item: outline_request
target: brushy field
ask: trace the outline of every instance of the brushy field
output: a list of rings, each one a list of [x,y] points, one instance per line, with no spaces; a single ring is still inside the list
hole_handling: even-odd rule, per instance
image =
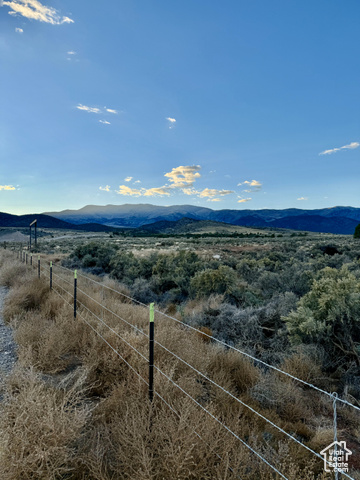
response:
[[[49,289],[47,277],[38,279],[34,270],[18,261],[13,253],[2,251],[0,261],[0,284],[10,287],[2,317],[13,327],[18,348],[18,365],[5,385],[4,399],[0,406],[0,476],[1,480],[38,479],[110,480],[121,479],[145,480],[192,479],[234,479],[251,480],[280,478],[265,464],[159,372],[155,371],[155,390],[167,403],[158,397],[150,405],[147,386],[128,365],[132,366],[141,377],[147,379],[148,363],[125,343],[119,336],[147,357],[148,339],[80,292],[78,318],[74,319],[69,297],[61,290],[71,278],[57,278],[58,287],[54,287],[64,298]],[[319,451],[333,440],[331,401],[287,378],[260,368],[241,355],[213,344],[206,336],[184,329],[178,324],[156,316],[156,340],[254,409],[313,449]],[[290,480],[323,480],[333,478],[323,472],[323,463],[294,442],[158,346],[155,347],[155,363],[159,369],[279,470]],[[146,331],[149,319],[147,309],[110,290],[105,293],[101,286],[79,280],[79,286],[86,294],[135,326]],[[322,368],[322,361],[310,350],[299,347],[279,365],[284,370],[328,390],[334,385]],[[339,407],[339,416],[342,420],[340,435],[358,449],[359,430],[359,416],[345,407]],[[115,281],[104,277],[104,284],[125,294],[130,292]],[[96,314],[110,329],[88,312],[87,308]],[[201,311],[201,300],[191,309]],[[354,478],[360,479],[359,471],[351,473]],[[182,319],[181,313],[174,312],[178,319]],[[122,360],[114,351],[121,353]]]

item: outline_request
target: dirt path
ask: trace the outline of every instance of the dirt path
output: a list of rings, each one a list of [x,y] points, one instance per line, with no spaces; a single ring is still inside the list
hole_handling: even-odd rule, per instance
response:
[[[16,345],[14,341],[12,333],[12,329],[5,324],[2,315],[2,309],[4,300],[7,294],[7,289],[3,287],[0,287],[0,383],[11,371],[15,364],[17,358],[16,353]]]

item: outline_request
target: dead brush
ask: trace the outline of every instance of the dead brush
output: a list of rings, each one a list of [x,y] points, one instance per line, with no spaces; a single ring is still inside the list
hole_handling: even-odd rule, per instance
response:
[[[328,384],[328,379],[324,377],[321,366],[322,362],[316,351],[299,347],[292,355],[285,359],[280,368],[282,370],[306,382],[314,384],[318,386],[324,383]],[[290,378],[282,374],[282,380],[292,382]]]
[[[147,373],[147,364],[125,343],[114,333],[103,327],[97,323],[89,316],[85,319],[98,331],[105,341],[89,328],[88,335],[88,346],[83,351],[81,356],[83,365],[88,369],[89,373],[88,380],[89,384],[93,384],[92,395],[104,396],[109,389],[115,384],[121,381],[129,375],[129,368],[126,364],[115,352],[115,350],[141,375],[146,377]],[[132,332],[121,332],[120,335],[135,348],[140,350],[144,350],[142,346],[144,342],[142,337],[138,336]]]
[[[245,392],[253,387],[258,381],[260,374],[258,368],[253,365],[251,361],[234,351],[221,349],[223,348],[213,347],[213,355],[208,366],[208,370],[214,380],[221,384],[221,382],[225,380],[232,387],[232,391],[239,394]]]
[[[20,315],[24,312],[32,310],[39,310],[43,302],[47,299],[49,292],[49,288],[43,279],[33,278],[26,282],[17,286],[12,289],[7,297],[4,305],[3,314],[4,319],[9,322],[14,316]]]
[[[19,361],[23,365],[34,365],[38,369],[47,373],[56,373],[70,367],[76,357],[79,357],[83,347],[82,340],[84,332],[84,325],[75,321],[70,312],[65,311],[57,314],[56,320],[47,317],[41,312],[28,312],[19,317],[15,317],[12,322],[15,327],[15,339],[19,347],[18,352]]]
[[[295,423],[312,417],[312,411],[304,391],[297,384],[285,382],[280,382],[276,375],[269,373],[263,373],[256,384],[251,390],[250,394],[259,404],[262,408],[269,409],[273,409],[284,421]]]
[[[104,299],[111,299],[118,300],[122,303],[132,303],[128,297],[131,297],[131,293],[129,288],[125,285],[114,280],[108,277],[104,277],[102,282],[103,286],[99,287],[103,292]]]
[[[143,398],[144,392],[137,381],[130,385],[125,383],[114,388],[106,399],[101,402],[94,413],[94,428],[81,455],[81,463],[87,467],[90,476],[99,474],[99,464],[104,464],[108,466],[106,478],[152,479],[215,479],[236,478],[229,468],[229,455],[231,455],[232,467],[237,468],[249,455],[238,447],[235,440],[228,436],[211,418],[200,412],[190,400],[182,398],[179,414],[172,413],[161,400],[156,397],[152,408]],[[178,395],[168,391],[167,400],[172,406]]]
[[[32,370],[26,370],[17,369],[9,379],[5,401],[1,404],[0,429],[0,468],[2,480],[15,480],[32,478],[54,480],[73,474],[75,469],[77,444],[81,438],[85,426],[90,416],[90,409],[82,401],[83,394],[79,385],[74,389],[67,391],[56,389],[44,384]]]
[[[27,267],[23,263],[10,261],[9,259],[3,262],[0,268],[0,284],[9,288],[14,286],[20,282],[18,281],[24,280],[27,275]]]

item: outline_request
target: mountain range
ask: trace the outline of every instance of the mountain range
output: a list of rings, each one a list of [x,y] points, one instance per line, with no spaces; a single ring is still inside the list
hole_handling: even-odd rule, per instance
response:
[[[190,205],[160,206],[148,204],[125,204],[121,205],[109,205],[103,206],[89,205],[77,210],[66,210],[58,212],[47,212],[45,214],[76,225],[87,223],[95,223],[117,228],[137,228],[151,223],[163,221],[177,221],[185,217],[197,220],[208,220],[242,226],[284,228],[309,231],[342,234],[353,234],[356,226],[360,223],[360,208],[345,206],[338,206],[329,208],[308,210],[292,208],[286,209],[236,210],[227,209],[221,210],[214,210],[209,208]]]

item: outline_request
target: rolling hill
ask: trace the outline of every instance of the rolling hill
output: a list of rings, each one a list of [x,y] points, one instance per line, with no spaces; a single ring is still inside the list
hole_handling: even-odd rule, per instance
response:
[[[77,230],[93,232],[110,232],[118,229],[116,229],[103,224],[91,223],[79,225],[75,225],[65,221],[48,215],[36,214],[23,215],[19,216],[0,212],[0,227],[11,227],[24,228],[29,227],[30,223],[36,219],[38,220],[38,227],[41,228],[64,229],[71,230]]]

